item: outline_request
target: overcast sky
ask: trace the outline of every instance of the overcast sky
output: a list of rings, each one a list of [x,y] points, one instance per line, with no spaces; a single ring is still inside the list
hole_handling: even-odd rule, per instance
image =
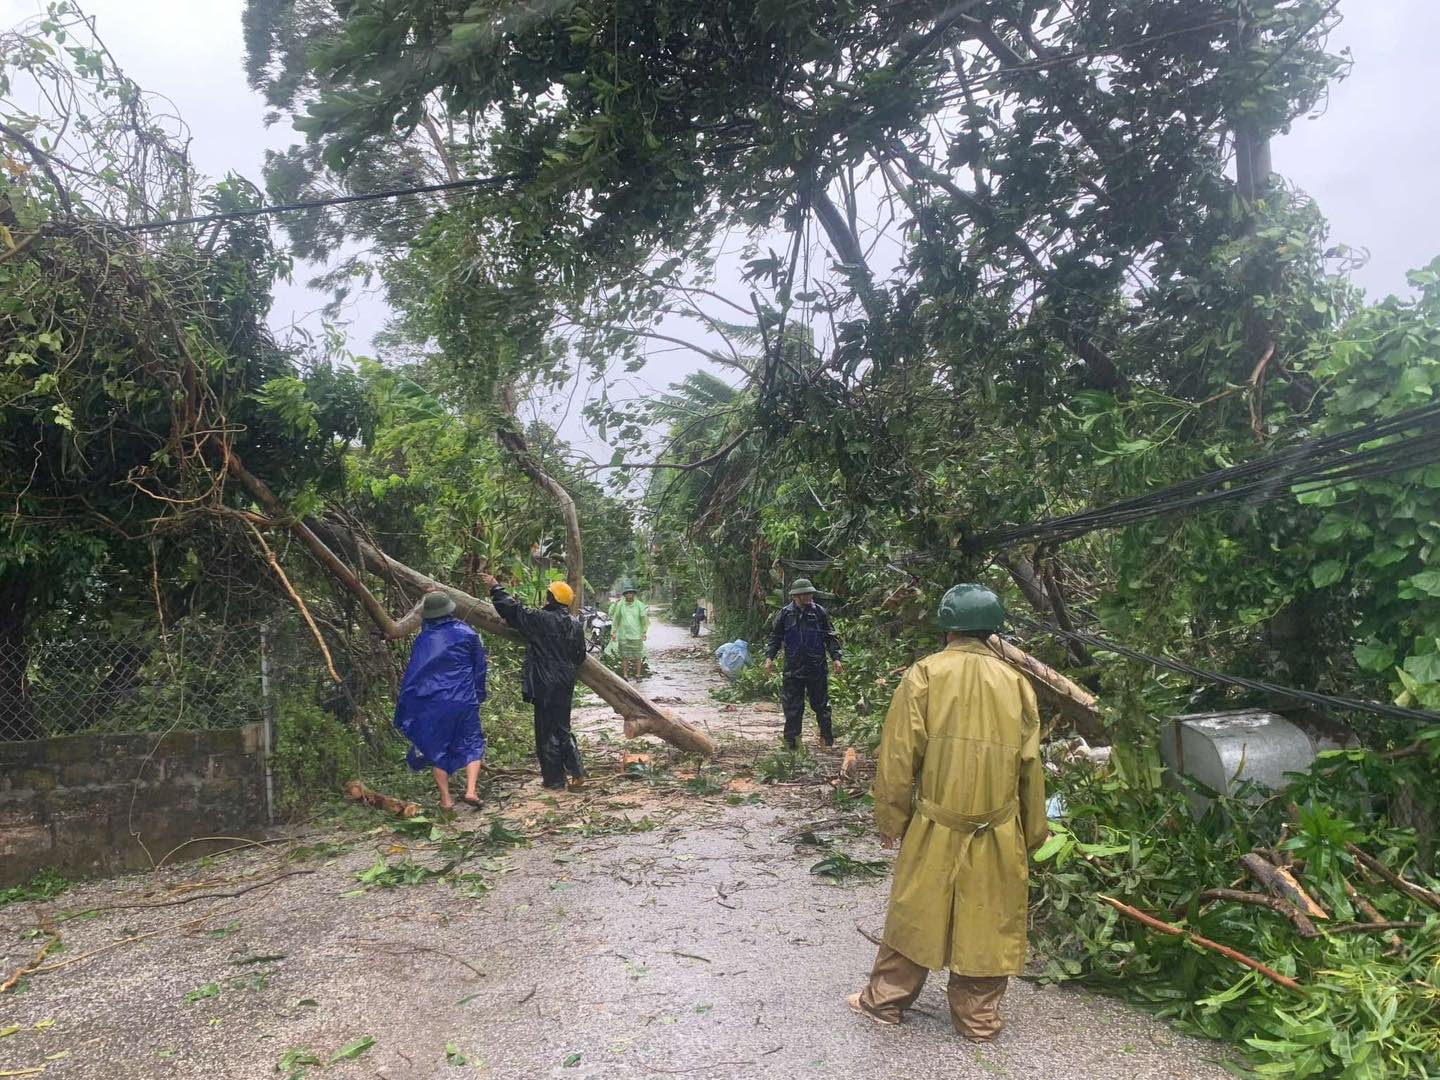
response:
[[[1341,0],[1344,21],[1332,37],[1332,48],[1350,47],[1357,62],[1350,78],[1334,87],[1320,117],[1302,120],[1274,146],[1275,169],[1312,194],[1331,221],[1333,240],[1370,251],[1370,262],[1355,275],[1372,297],[1405,289],[1404,273],[1440,256],[1440,218],[1435,191],[1440,158],[1440,78],[1435,57],[1440,37],[1440,0]],[[265,129],[262,102],[245,84],[241,19],[244,0],[85,0],[85,9],[98,18],[99,31],[130,76],[145,89],[170,97],[194,133],[193,156],[201,171],[215,178],[233,170],[258,182],[265,149],[282,147],[298,137],[284,125]],[[278,328],[294,321],[314,327],[322,298],[297,285],[280,289],[272,322]],[[363,353],[385,316],[378,300],[362,300],[351,310],[351,349]],[[646,373],[648,383],[663,386],[698,365],[672,352],[655,358]],[[0,0],[4,25],[13,25],[43,10],[43,0]]]

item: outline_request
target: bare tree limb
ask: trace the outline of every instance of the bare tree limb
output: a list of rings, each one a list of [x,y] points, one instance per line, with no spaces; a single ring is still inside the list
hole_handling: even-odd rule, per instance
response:
[[[874,289],[872,274],[858,240],[844,216],[825,191],[817,186],[809,195],[809,202],[841,262],[852,270],[857,286],[856,291],[868,315],[873,318],[879,314],[879,308]]]
[[[304,620],[319,648],[324,659],[328,673],[337,685],[343,684],[325,640],[307,606],[304,601],[296,591],[272,550],[257,527],[246,518],[244,523],[254,536],[268,563]]]
[[[510,422],[497,428],[497,440],[501,446],[512,454],[521,470],[539,487],[551,495],[560,510],[566,531],[566,562],[567,580],[573,592],[570,608],[572,614],[578,614],[582,605],[584,576],[582,539],[577,508],[573,497],[561,483],[544,471],[530,449],[519,424],[512,388],[508,388],[500,396]]]
[[[712,465],[728,456],[744,439],[747,433],[743,431],[716,451],[704,458],[691,462],[672,462],[600,464],[591,467],[588,471],[601,471],[611,469],[634,469],[638,470],[667,469],[678,471],[691,471]]]

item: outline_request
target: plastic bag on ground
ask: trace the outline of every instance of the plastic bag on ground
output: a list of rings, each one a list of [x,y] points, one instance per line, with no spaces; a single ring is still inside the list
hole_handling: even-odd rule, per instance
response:
[[[716,658],[719,668],[727,678],[734,679],[744,667],[748,665],[751,658],[748,644],[745,640],[738,640],[722,644],[716,651]]]

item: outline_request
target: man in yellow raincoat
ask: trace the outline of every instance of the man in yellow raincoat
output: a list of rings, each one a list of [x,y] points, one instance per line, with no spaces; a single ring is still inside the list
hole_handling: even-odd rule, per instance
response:
[[[1036,698],[1025,677],[996,657],[983,642],[1003,627],[1004,612],[996,595],[980,585],[953,586],[940,602],[939,624],[947,633],[947,648],[916,663],[906,673],[885,718],[873,791],[877,824],[886,848],[901,844],[881,946],[866,989],[849,997],[850,1008],[884,1024],[896,1024],[917,998],[930,970],[949,969],[948,1000],[955,1030],[971,1040],[990,1040],[1002,1029],[999,1007],[1009,977],[1023,971],[1026,940],[1029,854],[1041,845],[1048,833]]]

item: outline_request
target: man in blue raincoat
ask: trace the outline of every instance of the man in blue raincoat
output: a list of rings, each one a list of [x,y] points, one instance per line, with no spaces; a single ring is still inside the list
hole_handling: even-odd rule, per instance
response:
[[[395,711],[394,726],[412,743],[406,761],[414,771],[430,766],[440,794],[440,807],[449,810],[455,805],[449,790],[449,775],[465,769],[467,787],[462,800],[473,807],[481,806],[476,787],[486,744],[479,716],[479,705],[486,700],[487,654],[478,632],[454,616],[456,604],[445,592],[433,591],[425,595],[422,606],[423,626],[413,645]]]

